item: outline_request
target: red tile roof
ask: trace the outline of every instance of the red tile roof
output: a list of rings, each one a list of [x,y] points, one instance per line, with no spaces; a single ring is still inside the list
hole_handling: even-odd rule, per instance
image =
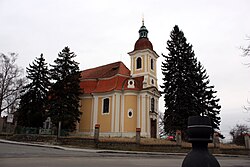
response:
[[[143,76],[135,78],[133,78],[135,81],[135,88],[127,88],[128,83],[126,82],[131,78],[130,75],[130,70],[121,62],[116,62],[114,63],[113,63],[98,67],[82,71],[81,76],[81,81],[80,86],[82,89],[84,94],[96,93],[100,93],[107,92],[115,90],[141,90],[142,86]]]
[[[134,47],[134,51],[138,50],[149,49],[153,51],[153,46],[151,42],[150,42],[148,38],[139,38],[136,42]]]
[[[127,75],[125,76],[130,76],[130,71],[121,61],[117,62],[101,66],[95,68],[89,69],[82,71],[81,75],[82,79],[92,79],[109,78],[118,74]]]

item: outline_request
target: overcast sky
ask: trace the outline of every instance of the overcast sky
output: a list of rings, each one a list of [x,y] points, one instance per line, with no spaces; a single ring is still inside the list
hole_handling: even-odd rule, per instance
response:
[[[144,15],[145,21],[145,25],[149,32],[148,36],[154,47],[154,49],[159,55],[169,53],[166,49],[166,42],[170,39],[169,35],[175,24],[183,31],[188,42],[192,44],[195,53],[198,59],[204,66],[209,76],[211,85],[214,85],[222,107],[220,115],[222,119],[221,126],[221,132],[228,137],[228,132],[237,124],[246,124],[250,125],[246,120],[250,117],[250,112],[244,111],[243,106],[247,104],[247,99],[250,99],[250,70],[244,63],[250,62],[250,58],[244,58],[241,56],[242,52],[239,47],[246,47],[250,42],[246,40],[247,35],[250,36],[250,0],[185,0],[181,1],[175,0],[99,0],[10,0],[0,0],[0,53],[15,52],[19,54],[17,63],[24,68],[43,53],[47,62],[51,64],[56,59],[58,54],[65,46],[69,46],[71,50],[77,55],[76,61],[80,63],[81,70],[103,65],[117,61],[123,61],[129,69],[130,67],[130,61],[128,52],[132,51],[135,43],[139,36],[138,31],[142,23],[142,15]],[[158,76],[159,84],[163,83],[160,68],[163,59],[161,56],[158,60]],[[164,111],[163,103],[161,99],[160,111]]]

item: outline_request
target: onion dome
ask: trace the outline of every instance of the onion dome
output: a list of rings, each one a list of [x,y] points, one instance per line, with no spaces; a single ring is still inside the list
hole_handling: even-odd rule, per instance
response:
[[[142,22],[142,25],[139,31],[139,38],[136,42],[134,47],[134,51],[137,50],[149,49],[153,51],[153,46],[151,42],[149,40],[147,36],[148,32],[147,28],[144,25],[144,19]]]

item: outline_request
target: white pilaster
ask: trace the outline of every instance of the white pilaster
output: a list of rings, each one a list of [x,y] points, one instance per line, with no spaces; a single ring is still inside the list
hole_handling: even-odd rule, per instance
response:
[[[138,95],[137,98],[137,128],[140,128],[140,116],[141,118],[140,112],[141,114],[140,109],[140,102],[141,104],[140,99],[140,95]]]
[[[131,56],[131,67],[130,65],[131,75],[135,74],[134,73],[134,58],[135,57]]]
[[[145,112],[146,108],[145,103],[146,105],[146,98],[144,94],[142,96],[142,117],[141,124],[142,122],[141,132],[144,133],[145,133],[146,128],[146,124],[145,120],[146,120],[145,116],[146,116]]]
[[[92,95],[92,101],[91,114],[90,127],[90,132],[94,132],[93,128],[92,128],[94,124],[93,121],[94,123],[94,118],[93,120],[94,114],[94,98]]]
[[[147,56],[145,52],[144,55],[145,53],[144,58],[144,71],[147,72],[148,72],[147,65]]]
[[[121,98],[121,132],[124,132],[124,96],[122,93]]]
[[[94,96],[94,107],[93,105],[94,109],[93,120],[93,130],[95,128],[95,124],[97,124],[98,109],[98,97],[96,96]]]
[[[150,112],[150,97],[148,97],[147,100],[148,101],[147,106],[146,116],[147,118],[147,136],[150,137],[150,133],[151,133],[150,129],[151,123],[149,114],[150,114],[149,110]]]
[[[120,115],[120,94],[116,94],[116,110],[115,114],[116,112],[115,117],[115,132],[119,132],[119,128],[120,124],[119,125],[120,121],[120,118],[119,120],[120,117],[119,118]]]
[[[112,114],[111,121],[111,132],[114,132],[114,128],[115,114],[115,94],[113,94],[112,99],[112,107],[111,116]]]

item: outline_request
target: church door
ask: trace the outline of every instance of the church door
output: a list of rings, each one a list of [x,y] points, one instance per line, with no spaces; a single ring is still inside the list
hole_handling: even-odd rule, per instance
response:
[[[151,138],[156,138],[157,129],[156,125],[157,127],[156,120],[151,119]]]

